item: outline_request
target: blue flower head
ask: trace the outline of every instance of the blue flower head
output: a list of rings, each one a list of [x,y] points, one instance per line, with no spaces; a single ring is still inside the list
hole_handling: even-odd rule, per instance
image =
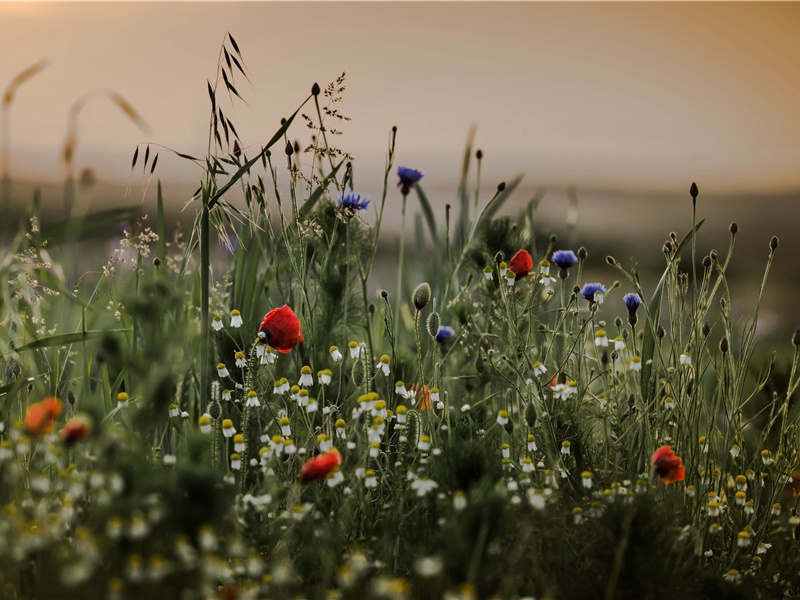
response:
[[[362,201],[361,196],[362,195],[351,192],[346,192],[345,194],[339,197],[338,204],[346,208],[356,211],[364,210],[369,206],[370,200],[366,195]]]
[[[640,296],[636,293],[628,293],[622,298],[627,308],[629,315],[634,315],[642,302]]]
[[[606,287],[599,283],[586,283],[581,290],[581,294],[589,303],[591,307],[595,302],[602,303],[602,299],[606,292]]]
[[[449,326],[440,326],[435,339],[438,343],[443,344],[447,342],[451,338],[456,334],[453,328]]]
[[[578,263],[578,259],[574,252],[570,250],[558,250],[553,253],[551,259],[561,270],[566,270]]]
[[[401,189],[402,194],[406,195],[410,190],[424,175],[418,170],[400,166],[397,171],[399,179],[398,185]]]

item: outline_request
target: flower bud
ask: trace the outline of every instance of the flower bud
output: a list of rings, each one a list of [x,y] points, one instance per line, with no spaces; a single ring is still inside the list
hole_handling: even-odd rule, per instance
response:
[[[738,232],[739,228],[737,223],[736,222],[732,222],[729,227],[729,230],[731,234],[735,236]]]
[[[291,156],[294,152],[293,144],[289,141],[288,140],[285,149],[285,153],[287,156]]]
[[[312,86],[311,90],[311,94],[314,96],[318,96],[321,90],[319,84],[315,82]]]
[[[776,249],[777,249],[779,244],[779,240],[777,236],[773,236],[770,241],[769,247],[770,246],[771,253],[774,253]]]
[[[697,197],[699,193],[699,192],[698,188],[695,182],[693,182],[690,187],[690,195],[694,201]]]
[[[412,296],[413,302],[417,311],[421,311],[427,305],[430,300],[431,294],[431,288],[427,281],[418,285],[414,290]]]
[[[708,321],[705,321],[702,326],[701,330],[704,337],[708,336],[710,332],[710,325]]]
[[[524,417],[526,423],[529,428],[534,428],[537,418],[535,407],[533,402],[529,402],[526,408]]]
[[[720,341],[719,346],[720,350],[723,355],[728,353],[729,348],[729,342],[727,338],[728,337],[723,336]]]
[[[792,344],[796,347],[800,346],[800,328],[796,328],[794,333],[792,337]]]
[[[483,153],[481,149],[478,149],[476,152],[476,156],[477,160],[481,160],[483,157]]]
[[[435,339],[437,336],[441,322],[439,313],[434,310],[429,315],[426,323],[427,331],[431,337]]]
[[[356,387],[362,386],[365,376],[365,367],[363,362],[360,356],[354,363],[351,372],[353,383]]]
[[[577,251],[577,255],[580,260],[584,260],[588,255],[588,251],[585,247],[581,246]]]
[[[497,187],[498,194],[499,193],[504,191],[506,187],[506,183],[504,182],[500,182]]]

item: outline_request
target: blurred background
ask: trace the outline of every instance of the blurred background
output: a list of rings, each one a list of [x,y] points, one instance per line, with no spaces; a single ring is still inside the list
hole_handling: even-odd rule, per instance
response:
[[[167,149],[203,157],[207,151],[209,107],[206,81],[215,79],[221,44],[228,30],[239,44],[250,79],[235,82],[246,103],[234,103],[227,113],[251,155],[274,134],[281,117],[290,115],[317,81],[323,87],[345,71],[347,89],[338,110],[353,119],[340,124],[336,145],[353,156],[358,191],[379,199],[390,128],[398,126],[397,164],[423,170],[425,188],[443,223],[444,203],[455,201],[461,159],[470,128],[475,127],[475,147],[483,149],[482,196],[487,201],[498,183],[524,172],[525,179],[506,209],[514,214],[539,190],[544,193],[539,212],[541,231],[560,234],[565,244],[586,245],[598,278],[615,279],[602,260],[610,252],[627,266],[634,259],[647,270],[662,264],[661,244],[672,229],[683,235],[691,226],[690,182],[699,185],[698,214],[708,219],[699,236],[698,255],[727,248],[729,222],[741,226],[731,272],[736,281],[735,310],[751,312],[773,234],[782,240],[761,315],[762,332],[787,339],[798,323],[795,294],[800,273],[800,240],[795,232],[800,214],[800,5],[793,3],[462,3],[309,3],[0,3],[0,73],[4,186],[10,205],[1,218],[14,231],[38,187],[45,220],[64,216],[66,177],[76,180],[73,214],[133,204],[143,213],[153,213],[155,184],[146,185],[140,170],[131,175],[131,159],[138,143],[160,153],[155,177],[162,181],[170,220],[190,224],[196,207],[186,205],[202,172]],[[389,224],[398,225],[400,192],[392,188],[389,197]],[[289,136],[308,144],[308,131],[297,121]],[[577,197],[577,213],[566,200],[572,189]]]

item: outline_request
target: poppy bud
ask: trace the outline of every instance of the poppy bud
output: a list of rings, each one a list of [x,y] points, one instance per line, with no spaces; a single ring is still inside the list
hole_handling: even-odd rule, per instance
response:
[[[315,82],[312,86],[311,90],[311,94],[314,96],[318,96],[320,92],[320,88],[319,84]]]
[[[210,417],[215,420],[219,419],[221,415],[221,407],[219,401],[213,400],[209,405],[207,410]]]
[[[665,328],[659,323],[657,327],[657,336],[659,339],[663,339],[665,337],[666,333]]]
[[[435,339],[437,336],[441,322],[440,321],[440,316],[438,312],[432,311],[429,316],[426,323],[427,331],[431,337]]]
[[[479,354],[475,362],[475,368],[478,373],[483,373],[485,369],[484,361],[483,357]]]
[[[514,425],[513,420],[509,419],[508,419],[506,423],[503,426],[508,435],[512,435],[514,430]]]
[[[153,263],[154,267],[158,268],[160,266],[161,262],[160,258],[159,257],[155,257],[153,261]]]
[[[614,267],[617,263],[616,259],[612,256],[608,255],[606,258],[606,262],[610,265]]]
[[[577,251],[577,255],[580,260],[584,260],[588,255],[588,251],[585,247],[581,246]]]
[[[615,326],[618,328],[622,326],[622,320],[620,317],[616,317],[614,323],[615,321]]]
[[[363,383],[365,376],[365,367],[363,361],[359,357],[354,363],[351,371],[352,375],[353,383],[356,387],[360,387]]]
[[[731,234],[735,236],[738,232],[739,228],[737,223],[736,222],[732,222],[729,227],[729,230]]]
[[[533,402],[529,402],[526,408],[524,417],[526,422],[529,428],[534,428],[537,418],[535,407]]]
[[[481,160],[483,157],[483,153],[481,149],[478,149],[476,152],[476,156],[477,160]]]
[[[412,297],[415,308],[420,312],[428,303],[431,296],[431,286],[426,282],[420,284],[414,289]]]
[[[495,256],[495,264],[499,264],[504,261],[504,254],[502,251],[498,251]]]
[[[499,193],[504,191],[506,187],[506,183],[504,182],[502,182],[498,184],[497,189],[498,193]]]
[[[293,154],[294,150],[292,143],[287,141],[287,143],[285,147],[285,153],[287,156],[291,156]]]
[[[703,257],[702,262],[703,267],[707,269],[710,268],[711,264],[712,264],[712,260],[710,256],[706,255],[707,256]]]
[[[800,328],[796,328],[794,333],[792,337],[792,344],[796,347],[800,346]]]
[[[770,246],[771,253],[774,253],[777,249],[779,244],[779,240],[777,236],[773,236],[770,241],[769,247]]]
[[[384,289],[382,289],[381,291],[380,289],[379,295],[381,299],[386,300],[388,299],[389,295],[388,291]]]
[[[690,187],[690,196],[694,199],[692,200],[696,199],[699,193],[698,188],[695,182],[693,182]]]

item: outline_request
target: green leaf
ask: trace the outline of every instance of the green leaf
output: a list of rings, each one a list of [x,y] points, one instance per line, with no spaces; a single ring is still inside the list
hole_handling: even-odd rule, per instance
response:
[[[421,208],[429,229],[432,241],[433,241],[435,246],[438,247],[438,230],[436,224],[435,217],[430,203],[422,187],[418,183],[413,187],[415,187],[420,203]]]

